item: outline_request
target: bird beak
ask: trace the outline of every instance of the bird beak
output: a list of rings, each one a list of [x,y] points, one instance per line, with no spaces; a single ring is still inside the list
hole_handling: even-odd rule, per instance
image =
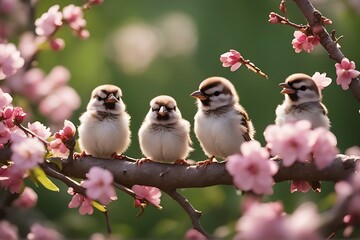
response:
[[[198,90],[199,91],[194,91],[193,94],[192,92],[190,96],[191,96],[200,100],[205,100],[207,99],[207,95],[206,97],[202,92]]]
[[[167,114],[168,114],[167,109],[163,106],[161,106],[158,113],[159,115],[164,116]]]
[[[291,94],[296,92],[295,90],[291,88],[288,84],[284,82],[285,83],[280,83],[279,86],[284,88],[282,89],[281,93],[284,94]]]
[[[112,94],[111,94],[105,99],[105,103],[114,103],[120,101]]]

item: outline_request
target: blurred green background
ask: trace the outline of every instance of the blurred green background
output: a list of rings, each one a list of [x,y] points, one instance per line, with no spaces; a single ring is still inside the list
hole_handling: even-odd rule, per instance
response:
[[[92,89],[100,84],[111,83],[122,88],[127,109],[132,118],[132,143],[126,154],[135,158],[141,157],[137,136],[137,132],[149,108],[149,100],[160,94],[172,95],[176,100],[184,118],[193,123],[193,117],[196,111],[195,100],[189,96],[205,78],[216,75],[225,77],[232,81],[240,95],[240,102],[247,110],[257,130],[256,138],[264,145],[263,131],[275,118],[275,107],[284,100],[278,85],[291,73],[302,72],[312,76],[315,72],[325,72],[334,82],[323,91],[323,101],[328,108],[333,132],[337,137],[341,152],[354,145],[360,145],[360,126],[359,105],[350,91],[343,91],[337,84],[334,63],[320,45],[312,54],[303,53],[296,54],[291,45],[294,29],[288,26],[268,24],[268,16],[271,11],[278,12],[279,1],[233,1],[185,0],[181,1],[159,0],[106,1],[86,12],[87,28],[90,32],[90,39],[82,41],[73,36],[69,28],[63,29],[56,34],[65,40],[66,46],[63,51],[56,53],[50,51],[39,54],[39,67],[48,71],[57,65],[63,65],[71,71],[70,85],[74,87],[81,97],[82,105],[71,120],[78,126],[78,116],[84,111]],[[118,201],[109,204],[110,221],[115,234],[125,238],[182,238],[192,224],[178,204],[163,193],[162,201],[163,211],[149,206],[139,220],[135,216],[138,210],[132,207],[132,198],[118,191]],[[240,197],[232,186],[216,186],[203,189],[185,189],[181,191],[195,207],[203,212],[201,222],[206,230],[221,237],[230,237],[234,232],[234,225],[240,214]],[[61,193],[53,193],[39,188],[38,217],[52,221],[55,227],[69,238],[87,238],[94,232],[105,232],[105,219],[98,211],[92,216],[80,216],[77,209],[68,209],[67,205],[71,198],[62,183],[57,184],[62,187]],[[337,35],[345,35],[340,42],[344,54],[360,66],[360,11],[346,1],[329,0],[313,2],[315,6],[327,17],[333,21],[328,30],[336,29]],[[333,183],[323,183],[323,192],[319,194],[310,192],[305,194],[298,193],[290,194],[290,182],[275,184],[275,194],[265,199],[283,201],[287,212],[292,212],[301,202],[311,199],[318,203],[320,211],[327,209],[333,201]],[[238,50],[245,58],[250,60],[269,76],[267,80],[242,67],[234,73],[220,65],[219,56],[232,48]],[[59,4],[63,7],[71,3],[81,5],[82,1],[47,1],[40,1],[36,14],[37,18],[52,5]],[[293,22],[306,23],[293,2],[289,1],[287,5],[288,15]],[[206,159],[193,133],[194,150],[189,157],[197,161]]]

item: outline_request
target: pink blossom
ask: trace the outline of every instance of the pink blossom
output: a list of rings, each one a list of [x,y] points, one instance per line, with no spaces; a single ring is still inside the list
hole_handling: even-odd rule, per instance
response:
[[[336,63],[335,65],[336,69],[337,79],[336,81],[337,85],[341,85],[341,86],[343,90],[347,90],[349,88],[349,84],[351,83],[352,78],[355,78],[360,75],[360,72],[355,69],[356,67],[355,62],[350,60],[346,58],[343,58],[341,62],[342,63]]]
[[[69,194],[73,195],[72,199],[68,205],[69,208],[76,208],[80,206],[79,211],[80,214],[83,215],[87,214],[92,215],[94,210],[92,204],[91,205],[92,200],[83,196],[83,195],[76,193],[75,194],[72,188],[69,188],[68,191]]]
[[[281,126],[273,125],[269,125],[265,130],[264,135],[267,142],[267,147],[270,148],[272,155],[277,155],[283,159],[284,166],[290,166],[296,161],[304,162],[311,159],[310,155],[315,140],[312,135],[310,122],[305,120],[301,120],[294,123],[287,123]]]
[[[99,200],[99,202],[105,205],[109,204],[111,200],[116,200],[117,198],[116,193],[113,186],[112,187],[113,180],[113,176],[110,171],[99,167],[92,167],[88,173],[86,175],[87,179],[83,182],[82,186],[86,188],[86,194],[88,198],[96,200]]]
[[[16,226],[5,220],[1,220],[0,223],[0,239],[9,240],[15,240],[19,239],[18,233],[18,229]]]
[[[85,40],[89,38],[90,34],[88,30],[84,29],[83,29],[79,31],[78,30],[77,35],[80,39]]]
[[[55,51],[60,51],[64,49],[65,45],[65,41],[63,39],[59,38],[53,38],[55,39],[51,39],[50,42],[51,49]]]
[[[0,12],[4,13],[8,13],[8,14],[12,12],[16,7],[16,1],[10,0],[0,0]]]
[[[309,240],[318,240],[323,239],[317,231],[317,229],[320,223],[320,216],[317,212],[316,204],[308,202],[299,206],[292,215],[287,217],[286,225],[287,223],[288,232],[292,235],[287,239],[300,240],[306,239]]]
[[[241,62],[243,59],[241,55],[238,51],[231,49],[230,48],[230,52],[227,52],[221,55],[220,58],[221,63],[222,61],[222,66],[225,67],[231,67],[230,69],[232,72],[237,70],[242,64]]]
[[[16,49],[15,45],[11,43],[7,43],[7,44],[0,43],[0,80],[4,79],[16,73],[24,64],[24,59],[20,56],[20,52]]]
[[[66,68],[62,66],[57,66],[53,68],[52,69],[44,79],[38,84],[37,89],[37,94],[41,96],[47,96],[57,89],[58,89],[66,85],[70,78],[70,71]]]
[[[0,185],[3,187],[7,189],[12,193],[20,193],[23,183],[23,179],[25,175],[25,174],[24,170],[20,169],[13,165],[9,166],[1,166],[0,169]]]
[[[33,123],[28,123],[28,129],[34,133],[38,136],[43,139],[46,139],[50,137],[51,135],[50,128],[49,128],[45,126],[41,123],[38,121],[37,121]]]
[[[332,79],[328,77],[326,77],[326,73],[324,73],[320,74],[319,72],[315,72],[315,73],[312,77],[312,78],[320,90],[321,90],[326,87],[330,85],[332,81]]]
[[[274,162],[269,160],[269,154],[266,149],[261,147],[260,143],[256,141],[252,141],[248,142],[244,142],[240,148],[240,153],[232,155],[227,158],[226,168],[232,177],[233,175],[233,180],[236,187],[242,190],[247,191],[251,190],[258,194],[272,194],[273,192],[272,186],[274,182],[272,177],[277,171],[277,166]]]
[[[43,37],[41,37],[35,36],[33,32],[24,32],[20,37],[18,47],[22,57],[27,61],[31,59],[34,56],[38,49],[38,45],[42,43],[44,41]]]
[[[59,10],[59,5],[55,5],[51,7],[50,7],[48,11],[48,12],[42,14],[41,18],[36,19],[35,24],[36,28],[35,31],[38,35],[43,36],[49,36],[53,34],[57,29],[59,27],[62,25],[62,14]]]
[[[97,5],[103,3],[104,0],[90,0],[90,3],[94,5]]]
[[[25,187],[24,190],[19,197],[19,198],[14,201],[13,204],[18,207],[25,209],[29,209],[34,207],[36,205],[38,198],[37,194],[36,193],[33,189],[29,187]]]
[[[54,140],[50,141],[49,145],[51,153],[55,156],[62,157],[67,157],[69,153],[69,150],[60,138],[55,138]]]
[[[30,229],[30,233],[27,234],[27,239],[30,240],[50,240],[48,239],[55,240],[59,240],[64,238],[55,230],[50,228],[48,228],[43,226],[37,223],[36,223],[32,225]]]
[[[132,186],[132,189],[138,199],[145,199],[151,204],[160,209],[163,208],[160,206],[161,196],[161,192],[158,188],[154,187],[139,185],[136,185]]]
[[[189,229],[185,234],[185,235],[184,239],[189,240],[205,240],[207,239],[206,236],[205,236],[197,230],[193,228]]]
[[[12,156],[11,158],[14,163],[14,165],[18,168],[26,170],[34,167],[38,164],[44,162],[44,156],[46,152],[44,145],[41,141],[36,138],[24,138],[22,141],[18,142],[14,142],[11,146],[11,150],[13,151]]]
[[[73,112],[80,107],[81,101],[79,96],[74,89],[68,86],[64,86],[57,89],[43,99],[41,101],[39,107],[40,112],[47,117],[52,121],[56,123],[59,123],[70,117]]]
[[[0,146],[2,146],[7,143],[11,140],[10,130],[3,124],[0,123]]]
[[[358,146],[353,146],[349,148],[345,151],[345,155],[349,155],[360,156],[360,147]]]
[[[300,53],[303,50],[309,53],[313,50],[314,46],[316,46],[320,43],[320,39],[319,38],[317,35],[313,36],[313,35],[308,36],[304,33],[301,31],[295,31],[294,33],[294,37],[295,37],[292,41],[293,48],[294,48],[296,53]]]
[[[85,27],[86,23],[86,21],[83,17],[83,12],[81,8],[81,7],[71,4],[63,8],[63,17],[66,22],[73,30],[78,31]]]
[[[13,100],[11,96],[7,93],[4,93],[0,87],[0,108],[2,109],[4,107],[9,105],[10,103],[11,105],[12,100]]]
[[[313,146],[313,150],[312,150],[314,158],[315,163],[318,169],[323,169],[331,163],[339,152],[339,151],[336,146],[337,144],[337,140],[334,134],[327,130],[327,129],[320,127],[321,128],[316,128],[313,132],[316,139],[315,143]]]
[[[272,24],[277,24],[281,22],[279,20],[276,13],[272,12],[269,14],[269,18],[268,22],[270,22]]]
[[[8,128],[12,128],[16,125],[20,124],[23,122],[27,115],[23,110],[21,107],[17,107],[13,108],[12,106],[6,106],[1,112],[1,117],[3,121],[3,122]]]
[[[291,183],[290,192],[293,193],[297,191],[302,192],[304,193],[309,191],[311,188],[310,183],[306,181],[301,181],[301,180],[299,181],[291,181]]]
[[[42,85],[40,83],[44,80],[45,76],[45,75],[44,71],[38,68],[31,68],[31,69],[27,71],[24,73],[20,72],[16,74],[11,77],[11,81],[8,81],[8,84],[13,91],[16,92],[23,94],[26,98],[33,102],[38,101],[41,96],[43,96],[38,92],[41,92],[37,89]]]
[[[64,142],[68,140],[70,140],[74,137],[76,132],[76,128],[74,124],[70,121],[68,120],[64,120],[64,127],[59,132],[55,133],[55,137],[58,138],[59,138]]]
[[[21,107],[15,107],[13,113],[13,121],[15,125],[21,124],[25,119],[27,115],[23,110]]]
[[[245,211],[243,215],[236,224],[236,228],[238,233],[235,237],[235,239],[291,239],[290,236],[291,233],[287,230],[286,226],[285,219],[283,212],[283,207],[281,203],[277,202],[271,203],[258,203],[253,204]]]

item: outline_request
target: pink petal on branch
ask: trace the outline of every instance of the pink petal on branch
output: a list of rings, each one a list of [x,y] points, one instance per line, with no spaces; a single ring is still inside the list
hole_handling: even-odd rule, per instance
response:
[[[328,77],[326,77],[326,73],[324,73],[320,74],[319,72],[315,72],[313,76],[312,77],[312,78],[320,90],[321,90],[330,85],[332,81],[332,79]]]
[[[356,70],[355,62],[350,60],[346,58],[343,58],[341,62],[342,63],[336,63],[335,65],[336,69],[337,79],[336,81],[337,85],[341,85],[341,86],[343,90],[347,90],[349,88],[349,84],[351,83],[352,78],[355,78],[359,76],[360,74],[360,72]]]
[[[38,195],[36,193],[33,189],[29,187],[25,187],[24,190],[19,197],[19,198],[14,201],[13,204],[18,207],[25,209],[29,209],[34,207],[36,204],[38,199]]]
[[[46,139],[50,137],[51,135],[50,128],[47,127],[38,121],[37,121],[33,123],[28,123],[28,129],[43,139]]]
[[[41,36],[49,36],[53,34],[57,28],[61,26],[62,24],[62,14],[59,10],[59,5],[55,5],[51,7],[50,7],[48,11],[41,16],[40,18],[36,19],[35,24],[36,28],[35,30],[36,34],[40,35]]]
[[[154,187],[138,185],[134,185],[132,188],[133,192],[135,193],[137,198],[142,199],[146,199],[148,202],[156,207],[161,209],[162,208],[160,205],[161,199],[161,192],[158,188]]]
[[[44,145],[41,141],[36,138],[30,138],[28,137],[19,142],[15,142],[11,145],[11,149],[13,153],[11,158],[14,163],[14,166],[21,169],[26,170],[36,167],[39,164],[44,162],[44,156],[46,152]]]
[[[230,70],[232,71],[236,71],[242,64],[241,62],[242,58],[241,54],[238,51],[231,49],[230,52],[227,52],[221,55],[220,58],[221,63],[222,61],[222,66],[225,67],[231,67]]]
[[[50,228],[48,228],[43,226],[37,223],[36,223],[32,225],[30,229],[30,233],[27,234],[27,239],[30,240],[46,240],[44,239],[59,240],[64,238],[55,230]]]
[[[103,169],[99,167],[92,167],[88,173],[86,174],[87,178],[83,183],[82,186],[86,188],[86,194],[88,198],[96,200],[100,200],[98,201],[106,206],[112,200],[116,200],[117,198],[116,193],[112,184],[113,182],[113,176],[109,170]]]
[[[19,239],[18,233],[18,229],[16,226],[5,220],[1,220],[0,223],[0,239],[12,240],[16,240]]]
[[[277,171],[277,167],[275,163],[269,160],[269,153],[265,148],[261,148],[260,142],[254,141],[249,141],[251,142],[246,142],[241,145],[240,150],[241,153],[232,155],[227,158],[227,162],[226,167],[228,171],[233,177],[234,184],[240,189],[246,191],[252,190],[257,194],[273,194],[272,186],[274,182],[272,177]]]
[[[11,96],[9,95],[11,94],[5,93],[3,92],[1,88],[0,89],[0,108],[2,109],[4,107],[9,105],[10,103],[11,105],[12,100],[13,100]]]
[[[337,140],[334,134],[327,130],[328,129],[322,128],[321,127],[314,130],[314,135],[316,139],[312,150],[315,164],[319,170],[323,169],[327,166],[330,165],[335,158],[339,151],[337,147]]]
[[[314,139],[310,130],[311,126],[310,122],[305,120],[304,120],[293,123],[287,123],[282,126],[270,125],[265,129],[264,133],[265,139],[267,142],[267,147],[270,148],[272,155],[276,156],[277,155],[283,159],[284,166],[290,166],[296,161],[304,162],[310,159],[310,155],[314,143]]]
[[[86,23],[86,21],[83,17],[83,12],[81,7],[71,4],[63,8],[63,17],[66,22],[73,30],[77,31],[85,27]]]
[[[0,43],[0,80],[4,79],[16,73],[23,66],[25,62],[23,58],[20,56],[20,52],[16,49],[15,45],[11,43]]]

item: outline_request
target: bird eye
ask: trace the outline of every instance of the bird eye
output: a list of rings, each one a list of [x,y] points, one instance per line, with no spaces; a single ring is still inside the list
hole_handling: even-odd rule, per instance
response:
[[[159,109],[157,108],[152,108],[152,111],[159,111]]]
[[[304,91],[308,88],[307,87],[303,85],[303,86],[300,87],[301,92],[302,91]]]
[[[103,100],[99,95],[97,98],[98,102],[99,101]]]
[[[220,94],[220,92],[219,91],[215,91],[214,94],[215,96],[219,96]]]
[[[118,100],[120,100],[120,97],[118,96],[115,98]]]

